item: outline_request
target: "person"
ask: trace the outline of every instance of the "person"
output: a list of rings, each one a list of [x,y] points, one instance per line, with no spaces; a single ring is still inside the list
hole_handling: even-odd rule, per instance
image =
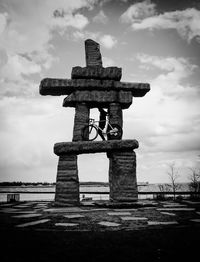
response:
[[[106,117],[108,113],[102,108],[98,108],[100,113],[99,122],[99,128],[102,128],[100,129],[98,129],[98,133],[101,137],[104,141],[105,139],[105,138],[101,130],[102,129],[102,131],[105,127],[106,123]]]

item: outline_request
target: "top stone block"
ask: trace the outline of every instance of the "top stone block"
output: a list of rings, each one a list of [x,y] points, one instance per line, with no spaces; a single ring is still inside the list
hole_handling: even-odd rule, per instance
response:
[[[102,60],[100,51],[100,47],[98,43],[90,39],[87,39],[85,42],[85,47],[86,61],[86,65],[87,67],[94,66],[102,66]]]

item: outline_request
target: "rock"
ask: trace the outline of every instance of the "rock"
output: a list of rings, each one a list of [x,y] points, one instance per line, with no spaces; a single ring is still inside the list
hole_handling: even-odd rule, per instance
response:
[[[134,151],[119,151],[113,152],[115,151],[112,152],[107,154],[109,158],[110,163],[109,166],[109,173],[110,195],[110,200],[120,202],[126,202],[137,201],[137,196],[138,190],[137,192],[136,170],[136,156]]]
[[[112,90],[108,91],[93,90],[89,91],[90,90],[84,91],[80,91],[80,90],[74,92],[66,97],[63,102],[63,106],[66,107],[76,107],[78,103],[86,103],[89,108],[96,108],[98,107],[107,108],[109,107],[111,103],[119,103],[123,109],[128,108],[132,103],[132,92],[130,91],[116,91]]]
[[[90,39],[87,39],[85,42],[85,48],[86,62],[86,66],[102,66],[102,60],[100,50],[100,45],[96,42]]]
[[[79,102],[81,103],[76,104],[75,113],[74,123],[73,134],[73,141],[79,141],[83,140],[82,135],[82,131],[83,127],[89,124],[89,107],[83,102]]]
[[[111,140],[107,141],[90,141],[70,142],[66,142],[56,143],[54,146],[54,153],[59,156],[64,156],[68,154],[75,154],[94,153],[103,152],[122,151],[131,151],[139,147],[138,141],[136,140]]]
[[[57,96],[62,95],[68,95],[78,90],[82,90],[82,91],[86,90],[93,91],[99,90],[104,91],[108,90],[125,91],[130,91],[132,92],[132,96],[137,97],[141,97],[145,95],[149,90],[150,92],[150,85],[147,83],[133,83],[121,82],[112,80],[108,80],[86,79],[62,79],[46,78],[41,81],[40,85],[40,89],[39,91],[41,95],[53,95]]]
[[[77,66],[72,68],[71,78],[74,79],[96,79],[109,80],[113,80],[120,81],[122,74],[122,69],[117,67],[105,67],[107,68],[97,66],[93,67],[83,67]]]
[[[79,184],[78,173],[77,160],[77,156],[72,154],[73,155],[60,156],[59,159],[57,173],[56,191],[55,194],[55,203],[56,205],[77,204],[79,203]]]

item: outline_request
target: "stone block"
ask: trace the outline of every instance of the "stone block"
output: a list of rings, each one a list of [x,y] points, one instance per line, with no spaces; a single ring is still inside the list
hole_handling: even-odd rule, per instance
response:
[[[50,78],[46,78],[41,81],[40,85],[40,89],[39,91],[41,95],[53,95],[57,96],[62,95],[68,95],[78,90],[84,91],[85,90],[99,90],[104,91],[108,90],[125,91],[131,91],[133,97],[141,97],[145,95],[146,93],[150,91],[150,85],[147,83],[134,83],[122,82],[111,80],[86,79],[62,79]]]
[[[83,140],[82,135],[82,131],[83,127],[89,124],[89,109],[87,105],[85,103],[81,102],[76,105],[75,112],[74,124],[73,135],[73,141],[79,141]]]
[[[110,200],[115,201],[123,202],[127,202],[136,201],[137,199],[137,193],[136,168],[136,156],[134,151],[123,151],[125,152],[117,151],[110,153],[108,153],[109,161],[110,161],[109,166],[109,173],[110,195]]]
[[[54,146],[54,152],[56,155],[65,157],[65,155],[75,154],[94,153],[103,152],[107,152],[112,154],[113,151],[122,151],[121,158],[120,157],[117,159],[123,161],[125,155],[126,157],[126,151],[131,151],[139,147],[138,141],[136,140],[110,140],[108,141],[93,141],[67,142],[56,143]],[[127,156],[129,157],[129,153]],[[125,168],[125,163],[124,166]]]
[[[120,81],[122,74],[122,69],[117,67],[105,67],[107,68],[97,66],[95,67],[83,67],[77,66],[72,68],[71,78],[74,79],[94,79],[111,80]]]
[[[86,62],[86,66],[102,66],[102,60],[100,50],[100,45],[96,42],[90,39],[87,39],[85,42],[85,46]]]
[[[97,90],[87,90],[85,91],[76,91],[66,97],[63,102],[63,106],[66,107],[76,107],[77,104],[83,102],[90,108],[96,108],[98,107],[107,108],[109,107],[111,103],[119,103],[121,108],[126,109],[132,104],[132,92],[130,91],[121,91],[109,90],[105,91]]]
[[[55,204],[58,205],[79,204],[79,181],[78,176],[77,159],[77,155],[73,154],[69,155],[67,155],[59,157],[57,176],[56,188],[55,197]],[[63,166],[65,167],[63,170]],[[68,170],[68,166],[70,167]]]
[[[112,126],[112,124],[116,124],[122,127],[123,127],[122,110],[121,104],[119,103],[110,103],[109,107],[108,108],[109,120],[111,124]]]

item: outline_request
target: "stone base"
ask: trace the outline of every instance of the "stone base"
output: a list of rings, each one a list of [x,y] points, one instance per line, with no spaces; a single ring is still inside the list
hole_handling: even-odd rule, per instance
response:
[[[56,191],[55,194],[55,205],[60,206],[78,205],[79,203],[79,181],[78,176],[77,159],[77,155],[75,155],[71,154],[71,155],[60,156],[59,159],[57,173]]]
[[[79,183],[78,178],[77,155],[85,153],[106,152],[110,162],[109,173],[110,195],[110,200],[113,202],[132,202],[137,201],[137,193],[136,170],[136,158],[135,153],[132,149],[138,148],[138,142],[135,140],[109,140],[111,141],[89,142],[85,141],[77,142],[73,142],[57,143],[54,147],[54,151],[59,157],[56,188],[55,203],[57,205],[63,206],[74,205],[79,205]]]
[[[114,202],[128,202],[137,201],[138,197],[137,185],[136,176],[136,156],[134,151],[125,151],[123,152],[117,151],[107,154],[110,161],[109,172],[110,195],[110,200]]]

